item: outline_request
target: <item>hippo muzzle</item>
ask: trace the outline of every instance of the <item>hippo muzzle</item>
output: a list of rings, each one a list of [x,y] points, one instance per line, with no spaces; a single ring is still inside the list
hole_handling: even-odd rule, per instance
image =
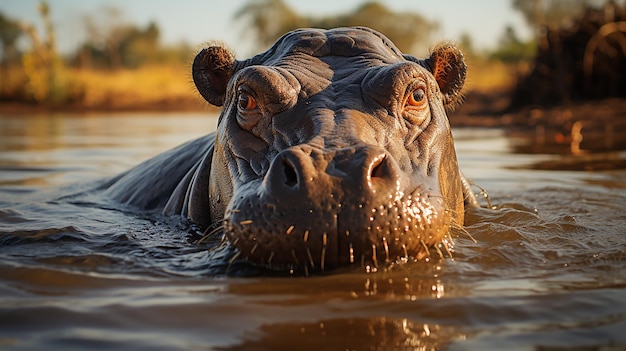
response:
[[[202,50],[193,62],[193,78],[199,92],[209,103],[223,107],[218,123],[208,179],[206,223],[219,223],[228,242],[238,250],[238,257],[248,262],[275,267],[303,267],[309,270],[324,270],[352,264],[374,264],[424,258],[430,249],[445,240],[451,227],[462,225],[464,214],[464,187],[445,110],[455,103],[465,77],[465,65],[459,49],[447,44],[437,46],[429,58],[422,60],[403,54],[383,35],[367,28],[340,28],[332,30],[305,29],[288,33],[266,52],[239,62],[222,46],[213,46]]]
[[[247,260],[259,263],[302,266],[322,269],[357,263],[376,263],[401,258],[408,259],[409,254],[425,253],[424,249],[441,241],[451,224],[451,211],[447,211],[439,189],[430,185],[426,173],[420,185],[410,186],[411,181],[403,172],[394,158],[383,149],[376,146],[362,146],[325,152],[307,145],[299,145],[280,152],[273,160],[261,183],[235,194],[225,216],[225,232]]]

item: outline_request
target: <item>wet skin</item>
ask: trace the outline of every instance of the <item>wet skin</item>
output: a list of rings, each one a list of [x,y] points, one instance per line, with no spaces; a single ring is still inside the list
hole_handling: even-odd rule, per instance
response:
[[[223,107],[216,131],[148,161],[113,180],[108,186],[108,195],[119,201],[150,211],[184,215],[202,227],[213,229],[238,251],[238,258],[252,263],[276,267],[304,267],[308,270],[326,270],[341,266],[425,257],[432,246],[441,243],[452,228],[462,226],[466,207],[476,205],[476,200],[459,170],[446,110],[456,104],[465,78],[466,67],[461,52],[450,44],[437,45],[428,59],[419,59],[402,53],[383,35],[367,28],[339,28],[331,30],[304,29],[287,33],[267,51],[246,60],[236,60],[224,46],[211,46],[199,52],[193,63],[193,79],[200,94],[211,104]]]

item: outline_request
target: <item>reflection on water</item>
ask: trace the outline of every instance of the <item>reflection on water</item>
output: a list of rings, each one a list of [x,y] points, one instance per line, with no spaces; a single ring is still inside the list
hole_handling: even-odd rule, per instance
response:
[[[228,350],[281,350],[290,349],[295,345],[300,345],[297,350],[316,350],[327,349],[329,345],[338,350],[427,350],[438,349],[445,346],[444,340],[464,338],[465,334],[459,332],[460,327],[442,327],[438,325],[430,325],[426,323],[416,323],[405,318],[382,317],[368,318],[356,318],[314,321],[316,322],[298,324],[288,323],[265,325],[259,329],[263,336],[258,339],[253,336],[244,335],[244,343],[223,349]]]
[[[514,152],[519,141],[498,130],[455,130],[460,166],[466,175],[488,191],[496,209],[478,209],[468,212],[466,232],[453,232],[454,248],[442,258],[434,251],[428,261],[388,265],[372,275],[357,266],[318,277],[238,277],[222,275],[228,267],[215,263],[220,253],[188,240],[195,229],[182,219],[123,211],[94,194],[64,200],[61,195],[87,188],[104,177],[112,176],[153,155],[215,128],[215,118],[196,114],[48,116],[0,116],[0,349],[14,350],[33,349],[130,349],[311,350],[328,349],[407,350],[564,349],[569,348],[615,350],[626,348],[626,240],[626,176],[623,153],[586,155],[579,157]],[[608,166],[593,171],[587,166],[589,157]]]
[[[199,114],[172,114],[157,114],[73,115],[0,116],[0,165],[2,169],[0,176],[0,184],[11,182],[34,185],[47,185],[66,184],[74,181],[95,178],[118,173],[157,153],[215,129],[216,118],[204,118]]]

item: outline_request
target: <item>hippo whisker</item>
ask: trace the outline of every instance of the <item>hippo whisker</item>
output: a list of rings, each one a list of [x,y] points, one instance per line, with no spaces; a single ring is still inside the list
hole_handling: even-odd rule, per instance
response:
[[[306,250],[307,254],[311,268],[315,268],[315,264],[311,253],[309,248],[307,245]]]
[[[382,239],[384,250],[385,250],[386,258],[385,262],[387,263],[390,262],[389,247],[387,242],[386,237],[383,237]]]
[[[440,259],[444,259],[445,258],[442,251],[440,250],[439,245],[434,245],[434,247],[437,253],[439,254],[440,258]]]
[[[479,193],[487,202],[488,208],[494,209],[496,208],[492,203],[489,195],[487,191],[483,188],[476,184],[472,181],[464,178],[465,183],[469,185],[469,187],[473,186],[479,189]],[[468,191],[465,195],[466,199],[466,201],[471,202],[475,202],[477,201],[473,193]],[[475,203],[476,207],[479,204]]]
[[[220,240],[219,244],[208,248],[208,252],[217,252],[222,249],[228,246],[229,244],[227,239],[225,235],[222,235],[220,239]]]
[[[463,234],[475,243],[475,244],[478,243],[476,239],[460,224],[459,224],[453,219],[451,223],[450,231],[457,233],[461,233]]]
[[[424,254],[425,252],[426,257],[430,257],[430,251],[427,245],[423,240],[424,239],[420,239],[420,242],[424,249]]]
[[[295,263],[295,265],[299,266],[300,264],[296,254],[295,249],[292,249],[291,252],[293,258]]]
[[[453,256],[451,250],[450,251],[451,244],[449,244],[446,240],[444,243],[443,241],[441,245],[444,247],[445,250],[448,254],[451,259],[453,259]]]
[[[255,243],[251,250],[250,251],[250,255],[252,255],[256,250],[257,249],[259,244],[257,243],[259,242]]]
[[[239,251],[238,251],[229,259],[228,264],[226,270],[226,274],[229,271],[233,263],[241,256],[241,252]]]
[[[377,246],[374,244],[372,244],[372,259],[374,267],[378,268],[377,255]]]
[[[218,225],[215,228],[211,229],[212,226],[207,227],[203,233],[202,237],[195,243],[197,244],[201,244],[207,239],[213,236],[217,233],[224,230],[224,227],[223,222],[215,222],[218,223],[222,223]],[[225,237],[222,237],[222,243],[224,238]]]
[[[210,224],[203,232],[202,234],[205,235],[209,232],[213,230],[215,228],[223,227],[225,221],[224,220],[220,220]]]
[[[240,240],[239,236],[238,238],[235,238],[231,243],[235,248]]]
[[[222,233],[219,238],[219,242],[218,244],[213,246],[208,249],[210,251],[215,251],[223,249],[225,246],[229,246],[230,243],[229,243],[228,239],[224,233]],[[199,244],[200,242],[196,243]]]
[[[403,244],[401,245],[404,255],[403,261],[406,262],[408,262],[409,258],[408,252],[407,248],[405,244]]]

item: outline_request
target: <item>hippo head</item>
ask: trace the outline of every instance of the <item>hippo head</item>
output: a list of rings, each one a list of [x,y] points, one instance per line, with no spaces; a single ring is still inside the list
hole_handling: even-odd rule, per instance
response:
[[[198,90],[209,103],[223,107],[218,124],[209,179],[209,215],[212,223],[222,223],[226,238],[239,252],[238,257],[252,263],[277,267],[304,267],[308,270],[322,270],[340,266],[424,257],[430,248],[444,241],[452,225],[462,225],[464,216],[463,186],[445,108],[456,103],[467,72],[461,52],[450,44],[437,46],[429,58],[422,60],[402,53],[383,35],[367,28],[340,28],[331,30],[303,29],[287,33],[267,51],[244,61],[235,60],[232,54],[222,46],[207,47],[197,55],[193,64],[193,79]]]

